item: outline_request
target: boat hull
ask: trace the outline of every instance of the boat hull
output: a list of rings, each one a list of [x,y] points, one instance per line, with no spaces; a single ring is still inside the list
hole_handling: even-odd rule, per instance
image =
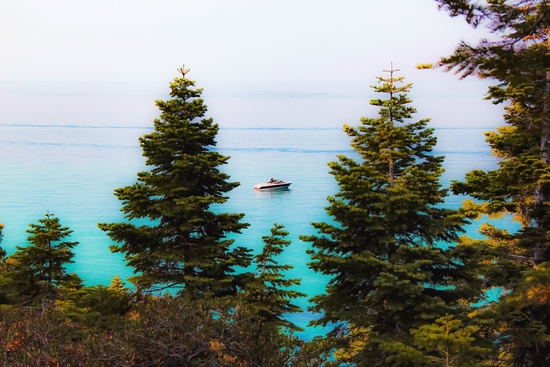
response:
[[[273,189],[288,188],[291,184],[291,182],[280,182],[276,183],[264,183],[258,184],[254,186],[254,189],[260,190]]]

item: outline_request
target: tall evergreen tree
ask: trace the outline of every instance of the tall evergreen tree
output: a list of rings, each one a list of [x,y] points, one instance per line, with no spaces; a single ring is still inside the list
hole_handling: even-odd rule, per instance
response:
[[[52,214],[46,213],[44,218],[38,220],[38,224],[30,224],[31,229],[27,230],[30,235],[27,240],[31,245],[24,247],[16,246],[17,251],[10,256],[11,272],[10,276],[14,282],[19,284],[17,287],[21,293],[33,297],[43,294],[55,295],[56,291],[64,281],[75,275],[67,274],[66,265],[74,262],[72,248],[76,246],[78,242],[63,241],[73,232],[68,228],[61,225],[59,219]]]
[[[519,84],[508,82],[490,88],[488,97],[495,103],[508,102],[504,119],[507,125],[485,135],[494,155],[499,156],[499,168],[489,171],[474,170],[468,173],[464,182],[453,182],[452,189],[455,194],[467,194],[478,200],[477,203],[467,202],[470,207],[477,207],[480,213],[495,217],[509,216],[521,225],[518,231],[486,224],[482,226],[481,233],[486,236],[486,240],[477,244],[486,248],[487,255],[480,260],[485,261],[484,283],[486,287],[499,287],[505,290],[502,297],[486,311],[497,323],[494,332],[504,356],[516,366],[541,365],[549,365],[546,356],[550,354],[550,343],[545,341],[550,334],[550,309],[547,302],[540,302],[525,293],[532,281],[529,269],[533,267],[548,271],[545,265],[549,259],[550,208],[548,201],[541,201],[550,191],[550,165],[542,159],[541,138],[541,126],[544,107],[544,77],[537,73],[526,82],[526,74],[522,76],[523,82]]]
[[[330,172],[339,184],[340,190],[334,197],[329,197],[328,213],[336,223],[312,223],[319,235],[301,236],[304,241],[311,242],[313,249],[309,251],[313,260],[309,265],[314,271],[330,276],[325,294],[314,297],[312,310],[323,314],[316,324],[337,324],[331,335],[345,336],[355,351],[346,361],[362,366],[389,365],[390,355],[398,353],[402,345],[413,345],[409,330],[434,321],[445,314],[457,313],[461,300],[473,301],[477,293],[476,272],[469,270],[469,261],[460,254],[468,249],[447,246],[458,240],[458,235],[466,221],[464,214],[441,206],[447,193],[440,185],[443,157],[431,154],[436,141],[426,119],[410,123],[405,122],[417,111],[408,104],[412,101],[407,97],[411,84],[400,85],[404,77],[395,77],[393,67],[388,78],[378,77],[379,85],[373,87],[376,92],[388,95],[388,99],[374,99],[369,103],[380,107],[379,118],[362,118],[358,129],[345,125],[344,130],[352,139],[351,147],[359,154],[360,162],[340,154],[337,162],[329,162]]]
[[[275,258],[277,256],[281,254],[286,246],[290,245],[291,241],[283,239],[288,235],[283,226],[275,223],[269,236],[263,236],[262,238],[265,244],[261,253],[256,256],[254,261],[256,268],[254,280],[247,284],[245,295],[252,306],[257,310],[259,315],[265,321],[296,330],[302,329],[284,318],[284,314],[302,312],[301,308],[292,303],[293,299],[306,296],[306,294],[288,288],[294,286],[300,285],[300,279],[286,279],[283,272],[292,269],[293,265],[280,265]]]
[[[455,182],[452,188],[455,194],[467,194],[479,200],[478,204],[468,204],[477,207],[480,212],[492,216],[510,215],[522,225],[519,231],[485,225],[482,229],[488,240],[477,243],[491,251],[482,260],[488,265],[484,275],[486,287],[501,287],[503,296],[497,301],[491,303],[484,316],[495,320],[493,331],[499,349],[498,358],[514,366],[550,366],[550,307],[547,299],[530,296],[529,290],[547,287],[543,282],[536,286],[532,283],[537,279],[544,280],[550,277],[549,268],[545,262],[550,261],[550,43],[550,2],[545,0],[523,0],[511,1],[489,0],[485,4],[467,0],[438,0],[441,6],[453,15],[465,14],[467,20],[475,26],[483,24],[500,37],[496,40],[482,40],[476,47],[462,41],[454,54],[440,61],[447,70],[454,70],[464,77],[472,75],[496,80],[498,85],[490,87],[488,97],[496,104],[506,102],[504,119],[507,126],[498,128],[496,132],[485,133],[495,156],[499,157],[499,169],[486,172],[478,170],[467,173],[465,182]],[[532,266],[537,276],[533,276]]]
[[[515,134],[523,137],[521,142],[506,142],[512,145],[529,143],[529,147],[518,147],[524,151],[531,150],[531,156],[537,156],[541,163],[532,162],[538,169],[534,177],[537,185],[529,190],[535,194],[527,216],[532,223],[530,233],[532,263],[540,263],[550,260],[550,251],[546,237],[550,220],[547,216],[550,197],[550,188],[544,167],[550,163],[550,108],[550,2],[546,0],[521,0],[511,1],[489,0],[485,6],[476,1],[464,0],[437,0],[442,8],[449,10],[452,16],[465,14],[467,20],[475,26],[483,23],[493,32],[501,36],[497,41],[483,40],[475,47],[463,41],[457,48],[454,54],[441,60],[440,64],[448,70],[453,70],[465,77],[472,75],[496,79],[500,84],[491,88],[488,98],[499,104],[510,99],[513,105],[506,117],[508,123],[518,129]],[[517,149],[509,152],[515,155],[520,153]]]
[[[138,173],[136,184],[115,190],[115,194],[122,202],[122,210],[126,215],[128,222],[98,225],[119,245],[112,246],[112,251],[124,253],[129,266],[133,267],[136,275],[130,279],[140,289],[150,291],[178,287],[190,296],[234,294],[248,278],[247,274],[235,274],[235,268],[248,266],[252,260],[249,250],[242,247],[231,248],[234,241],[225,237],[231,234],[238,233],[249,225],[241,222],[244,214],[215,213],[211,207],[228,201],[225,194],[239,185],[234,182],[228,182],[229,176],[220,170],[220,166],[226,164],[229,158],[213,150],[218,129],[212,118],[205,118],[207,108],[200,97],[203,89],[194,89],[196,82],[185,77],[189,70],[181,68],[179,72],[183,75],[170,83],[170,101],[157,100],[156,104],[161,111],[160,118],[154,120],[155,131],[140,138],[140,144],[150,170]]]

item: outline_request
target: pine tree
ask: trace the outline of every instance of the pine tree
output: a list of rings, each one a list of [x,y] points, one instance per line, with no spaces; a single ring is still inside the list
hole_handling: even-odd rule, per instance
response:
[[[89,335],[95,331],[108,331],[120,327],[124,327],[123,323],[123,317],[138,299],[132,296],[136,295],[128,289],[124,287],[124,283],[117,276],[113,278],[109,287],[103,285],[85,286],[75,278],[72,282],[64,282],[63,286],[59,289],[59,296],[56,300],[55,305],[56,309],[59,310],[63,318],[72,322],[75,326],[78,325],[82,330],[78,332],[82,336]]]
[[[498,0],[489,0],[486,5],[467,0],[438,0],[442,8],[450,10],[451,15],[466,14],[466,19],[474,25],[485,24],[493,32],[502,36],[498,41],[492,41],[484,39],[475,47],[463,41],[457,48],[454,54],[441,60],[440,64],[448,70],[456,70],[463,78],[471,75],[498,80],[499,85],[490,88],[488,99],[493,99],[494,104],[512,100],[512,109],[508,110],[507,122],[519,130],[514,132],[516,142],[509,140],[504,143],[508,149],[515,145],[516,150],[506,152],[508,157],[526,153],[530,150],[529,158],[536,157],[541,162],[521,162],[535,165],[537,187],[528,189],[535,192],[534,201],[528,210],[528,217],[539,231],[532,230],[530,234],[533,241],[531,251],[532,262],[537,264],[550,260],[550,252],[546,238],[546,227],[550,222],[547,217],[550,189],[545,168],[550,162],[550,51],[550,2],[546,0],[521,0],[510,2]],[[511,138],[511,130],[505,136]],[[502,140],[499,145],[504,148]],[[524,146],[518,147],[518,143]]]
[[[109,290],[119,294],[122,294],[127,293],[127,289],[125,288],[125,284],[117,274],[111,281],[111,282],[108,288]]]
[[[38,220],[38,224],[30,224],[31,229],[27,230],[30,235],[27,240],[31,245],[24,247],[16,246],[17,251],[9,258],[12,267],[10,276],[14,282],[19,284],[20,294],[30,295],[32,299],[40,294],[49,295],[55,295],[56,291],[64,281],[74,276],[67,273],[66,265],[74,263],[72,248],[76,246],[79,242],[62,241],[73,232],[67,227],[61,226],[59,219],[52,214],[46,213],[44,218]]]
[[[170,83],[170,101],[157,100],[156,103],[161,112],[160,118],[154,120],[155,131],[140,138],[140,142],[149,170],[138,173],[136,184],[115,190],[115,194],[122,202],[122,210],[126,215],[128,222],[98,225],[119,245],[112,246],[112,251],[124,253],[129,266],[133,267],[136,275],[130,279],[140,290],[149,291],[179,288],[190,296],[212,295],[221,296],[235,293],[243,287],[248,274],[235,274],[236,268],[249,266],[251,259],[250,251],[242,247],[231,247],[234,241],[226,236],[240,232],[249,225],[241,222],[244,214],[215,213],[211,207],[225,202],[229,199],[223,195],[239,185],[234,182],[228,182],[229,176],[220,170],[220,166],[226,164],[229,158],[213,150],[218,129],[212,118],[204,118],[207,108],[200,97],[203,89],[194,89],[195,82],[185,77],[189,70],[181,68],[179,72],[183,75]]]
[[[417,329],[411,330],[414,340],[415,347],[425,351],[426,361],[428,365],[433,365],[449,367],[489,366],[486,356],[492,351],[488,348],[484,348],[476,345],[476,334],[480,328],[473,326],[464,326],[461,320],[455,319],[449,315],[445,315],[432,324],[426,324]]]
[[[485,4],[465,0],[457,1],[438,0],[442,7],[451,11],[451,15],[465,14],[467,20],[475,26],[484,25],[501,37],[495,41],[483,39],[476,47],[462,41],[454,54],[440,61],[447,70],[455,70],[464,77],[472,75],[496,80],[498,85],[490,87],[488,96],[495,104],[506,103],[504,118],[506,125],[486,134],[488,143],[499,160],[499,169],[486,172],[478,170],[467,173],[465,182],[455,182],[452,187],[454,194],[467,194],[478,200],[478,204],[468,203],[471,207],[476,206],[480,213],[495,217],[510,216],[522,226],[518,232],[485,224],[480,231],[488,238],[477,245],[487,248],[487,255],[480,260],[487,264],[484,279],[486,287],[501,287],[503,296],[497,301],[490,303],[483,317],[493,319],[495,324],[492,331],[499,346],[498,358],[515,366],[549,366],[550,344],[550,310],[547,304],[525,294],[532,285],[531,268],[539,269],[538,274],[549,271],[545,263],[550,261],[550,164],[550,38],[550,2],[543,0],[528,0],[508,1],[490,0]]]
[[[489,96],[495,103],[508,102],[504,118],[507,125],[485,134],[493,152],[499,159],[499,168],[486,172],[477,170],[467,173],[465,182],[453,182],[452,189],[455,194],[468,194],[479,201],[465,203],[490,217],[510,217],[521,225],[519,230],[513,231],[488,224],[483,225],[480,232],[487,238],[477,245],[484,248],[487,255],[479,260],[485,262],[484,283],[487,288],[498,287],[504,290],[503,297],[496,302],[492,302],[484,317],[494,319],[496,324],[493,332],[504,355],[517,366],[544,363],[550,350],[550,344],[545,341],[550,333],[550,309],[524,294],[526,290],[525,284],[530,282],[530,267],[548,270],[544,265],[548,259],[548,235],[550,228],[550,210],[548,201],[540,201],[550,188],[550,165],[541,160],[540,131],[536,126],[541,126],[544,99],[541,95],[545,80],[535,75],[531,82],[514,85],[510,83],[489,88]]]
[[[245,294],[250,304],[258,311],[258,315],[265,321],[289,328],[293,330],[300,330],[302,329],[284,318],[284,314],[302,312],[301,308],[293,304],[292,300],[297,298],[306,296],[306,294],[287,288],[300,285],[300,279],[285,279],[283,272],[292,269],[293,265],[279,265],[275,257],[281,254],[286,246],[290,245],[291,241],[283,240],[288,234],[283,225],[275,223],[271,231],[271,235],[262,237],[265,244],[261,253],[256,256],[254,261],[256,268],[254,280],[247,284]]]
[[[412,344],[409,330],[434,321],[447,313],[457,312],[461,299],[472,301],[477,294],[477,273],[469,268],[469,261],[462,255],[466,248],[448,246],[456,241],[466,221],[464,213],[442,207],[447,191],[441,188],[439,179],[443,171],[442,165],[443,157],[430,154],[436,142],[432,129],[427,128],[428,119],[412,123],[405,123],[417,110],[407,105],[412,101],[407,97],[411,84],[397,85],[403,82],[403,77],[395,77],[392,67],[389,78],[377,77],[381,85],[373,87],[376,92],[388,95],[389,99],[373,99],[370,104],[380,107],[379,118],[362,118],[358,129],[344,125],[344,130],[352,139],[351,145],[361,159],[358,163],[353,159],[342,155],[338,156],[338,162],[329,162],[330,172],[339,184],[340,190],[334,197],[329,197],[328,213],[336,223],[312,223],[319,235],[301,236],[303,240],[312,243],[310,268],[330,277],[325,294],[314,297],[312,310],[323,314],[316,324],[326,325],[330,323],[337,325],[332,333],[348,340],[351,347],[361,345],[355,338],[361,338],[365,345],[346,361],[363,366],[385,365],[388,361],[392,343]]]

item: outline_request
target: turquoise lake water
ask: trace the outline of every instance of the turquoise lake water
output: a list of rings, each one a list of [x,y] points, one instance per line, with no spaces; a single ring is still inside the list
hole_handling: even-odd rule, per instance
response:
[[[110,239],[95,226],[99,222],[115,222],[123,220],[120,203],[113,194],[114,189],[135,183],[136,172],[146,169],[137,137],[152,131],[151,128],[0,125],[0,222],[6,226],[3,245],[10,255],[16,247],[26,245],[28,223],[35,223],[48,211],[59,217],[62,224],[68,226],[74,231],[71,239],[80,243],[75,249],[75,263],[69,267],[89,284],[108,284],[115,274],[125,278],[133,273],[124,265],[122,255],[109,252]],[[245,220],[251,226],[236,238],[236,244],[259,251],[263,244],[261,237],[267,235],[274,222],[285,225],[292,243],[280,258],[280,262],[292,264],[294,268],[287,276],[302,279],[301,291],[311,296],[323,292],[326,280],[308,269],[307,244],[300,241],[297,236],[312,233],[310,222],[329,221],[324,209],[327,204],[326,197],[335,194],[338,189],[333,177],[328,174],[327,162],[335,160],[337,154],[353,156],[347,135],[339,129],[223,129],[219,131],[217,151],[232,157],[223,170],[231,175],[231,180],[240,182],[240,186],[229,194],[230,200],[219,209],[224,211],[246,213]],[[438,143],[435,154],[446,156],[442,184],[447,187],[450,181],[463,179],[465,173],[473,169],[492,169],[497,167],[497,159],[491,155],[483,134],[487,129],[437,129]],[[267,181],[272,176],[293,182],[288,191],[274,191],[260,192],[253,189],[254,184]],[[291,317],[292,321],[302,326],[315,316],[306,312]],[[450,196],[446,204],[450,207],[458,207],[465,197]],[[476,238],[477,223],[467,228],[467,234]],[[307,339],[321,331],[308,329],[302,335]],[[508,220],[500,220],[499,226],[515,226]],[[307,298],[296,302],[305,309],[307,305]]]

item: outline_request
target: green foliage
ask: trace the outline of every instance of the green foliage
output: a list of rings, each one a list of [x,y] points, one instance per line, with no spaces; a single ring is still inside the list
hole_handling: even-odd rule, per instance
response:
[[[472,171],[467,174],[464,182],[453,182],[452,189],[455,194],[466,194],[482,202],[480,205],[481,213],[493,216],[510,216],[521,225],[521,231],[508,235],[501,234],[495,229],[486,233],[490,240],[501,239],[507,241],[516,259],[524,258],[527,263],[542,262],[549,258],[546,253],[547,233],[550,228],[549,203],[543,199],[550,188],[550,166],[541,157],[541,130],[543,130],[542,115],[544,99],[540,92],[545,80],[535,76],[533,83],[539,85],[536,89],[529,82],[517,87],[510,84],[490,88],[488,97],[497,102],[509,101],[504,118],[508,126],[498,128],[497,131],[485,133],[494,155],[499,157],[499,169],[486,172],[479,170]],[[510,288],[510,284],[491,284]],[[533,255],[539,255],[536,260]],[[504,261],[508,261],[505,255]]]
[[[191,301],[187,299],[164,296],[159,298],[147,300],[139,305],[131,315],[127,327],[98,342],[95,346],[99,348],[100,359],[122,362],[127,361],[133,366],[147,365],[238,366],[283,366],[292,364],[296,366],[319,365],[312,356],[307,354],[306,343],[296,338],[280,333],[275,325],[270,326],[257,319],[255,310],[233,298]]]
[[[137,184],[115,190],[115,194],[122,202],[122,210],[129,222],[110,224],[98,224],[118,245],[112,246],[112,251],[124,253],[129,266],[133,267],[136,275],[130,279],[140,290],[151,291],[177,288],[194,297],[214,295],[219,296],[234,294],[243,287],[248,274],[236,274],[235,269],[247,267],[251,261],[250,251],[242,247],[232,247],[234,240],[226,238],[229,234],[238,233],[249,225],[239,222],[245,214],[214,213],[210,206],[224,203],[228,199],[224,194],[237,187],[238,183],[228,182],[229,176],[218,169],[230,158],[214,151],[218,126],[212,119],[204,117],[207,109],[200,97],[203,89],[194,89],[195,82],[186,77],[188,70],[181,69],[182,77],[174,80],[170,85],[172,100],[155,102],[161,111],[160,118],[154,121],[155,131],[140,138],[140,143],[150,171],[138,172]]]
[[[487,8],[479,4],[479,2],[467,0],[435,0],[439,4],[439,8],[449,11],[450,15],[453,17],[455,17],[463,14],[468,22],[475,26],[479,25],[485,18],[487,14]]]
[[[124,287],[124,284],[117,275],[113,279],[109,287],[98,285],[85,287],[79,279],[75,279],[71,282],[65,282],[59,291],[59,296],[54,305],[65,320],[68,320],[76,326],[79,326],[74,337],[81,337],[99,332],[110,331],[119,327],[122,322],[125,315],[130,311],[132,303],[135,302],[134,293]]]
[[[465,15],[467,20],[474,26],[484,25],[499,36],[499,40],[482,39],[478,45],[473,46],[466,42],[461,42],[453,55],[442,59],[440,63],[449,70],[455,70],[463,77],[474,75],[482,77],[490,77],[516,85],[531,80],[530,75],[537,73],[545,74],[550,56],[547,51],[547,34],[550,24],[550,4],[545,0],[520,0],[514,1],[488,0],[485,5],[481,2],[469,0],[437,0],[445,10],[449,10],[452,16]]]
[[[66,319],[64,310],[50,304],[40,311],[24,308],[13,308],[0,316],[0,365],[5,366],[163,366],[277,367],[284,366],[313,367],[326,365],[326,358],[321,356],[319,343],[307,343],[287,333],[281,333],[277,325],[265,323],[256,317],[256,310],[238,298],[230,297],[214,299],[192,299],[165,295],[159,298],[151,297],[132,299],[132,310],[123,317],[111,320],[112,325],[107,330],[95,329],[86,331],[87,326]]]
[[[540,274],[546,272],[545,262],[550,261],[550,161],[550,75],[549,71],[550,57],[548,38],[550,26],[550,2],[543,0],[523,0],[513,1],[489,0],[485,3],[471,1],[437,0],[452,15],[465,14],[468,21],[476,25],[483,24],[500,37],[496,40],[482,40],[476,47],[462,41],[452,56],[441,59],[441,64],[448,70],[454,70],[463,77],[471,75],[495,79],[499,84],[489,88],[488,98],[497,104],[506,102],[504,119],[507,125],[485,135],[499,163],[498,169],[486,172],[474,171],[467,174],[464,182],[453,182],[452,189],[455,194],[467,194],[478,200],[479,212],[491,216],[510,217],[521,224],[521,229],[515,233],[489,225],[482,226],[481,232],[487,238],[482,245],[487,251],[480,260],[484,265],[484,284],[488,287],[501,287],[503,296],[478,315],[486,320],[492,319],[492,325],[487,324],[488,333],[494,335],[495,344],[500,348],[494,360],[514,366],[548,366],[550,324],[546,305],[536,297],[529,297],[533,272]],[[539,288],[543,289],[544,282],[540,279]]]
[[[290,245],[291,241],[283,240],[288,234],[283,225],[278,225],[276,222],[271,230],[271,235],[262,237],[265,244],[261,253],[256,256],[254,261],[256,268],[253,281],[249,282],[246,286],[245,294],[247,300],[257,311],[259,316],[265,321],[289,328],[293,330],[302,330],[298,326],[283,318],[283,314],[302,312],[302,309],[291,303],[293,299],[306,296],[306,294],[287,288],[300,285],[300,279],[285,279],[283,272],[294,267],[290,265],[279,265],[275,257],[281,254],[286,246]]]
[[[487,356],[491,350],[480,346],[475,346],[476,338],[479,328],[475,326],[464,326],[461,320],[455,319],[449,315],[445,315],[432,324],[426,324],[417,329],[410,330],[414,340],[415,346],[420,349],[426,351],[427,359],[432,365],[461,366],[489,366],[486,355]]]
[[[62,241],[73,232],[67,227],[62,227],[58,219],[48,212],[44,218],[39,220],[37,224],[30,224],[31,229],[26,231],[31,235],[27,238],[30,245],[26,247],[17,246],[17,251],[6,260],[4,266],[4,273],[11,281],[11,286],[17,290],[18,296],[23,296],[23,300],[31,300],[41,296],[49,298],[55,297],[63,282],[75,275],[67,274],[66,265],[75,262],[72,260],[74,253],[70,250],[79,243]]]
[[[387,94],[390,98],[371,100],[372,105],[380,106],[379,118],[361,118],[362,125],[357,128],[344,126],[346,133],[353,138],[351,145],[361,158],[361,162],[339,155],[339,161],[329,163],[330,172],[339,184],[340,190],[334,197],[329,197],[328,213],[336,223],[312,223],[319,234],[300,238],[312,244],[310,267],[315,271],[330,276],[326,294],[314,296],[312,310],[323,314],[316,324],[338,324],[331,334],[347,341],[348,345],[344,350],[363,344],[362,349],[348,354],[344,362],[365,366],[389,363],[388,343],[400,343],[411,348],[412,338],[407,330],[432,322],[468,302],[476,301],[480,287],[475,270],[467,259],[468,249],[447,247],[457,241],[463,225],[467,223],[466,212],[441,208],[446,192],[439,184],[443,157],[431,154],[436,141],[432,129],[427,128],[428,120],[405,123],[417,110],[408,106],[411,101],[406,94],[412,84],[398,85],[404,78],[392,75],[388,78],[377,77],[383,85],[373,87],[376,92]],[[352,330],[366,330],[359,334]]]
[[[492,321],[493,331],[498,338],[499,358],[502,362],[515,366],[548,366],[547,352],[550,341],[549,329],[550,321],[550,263],[546,262],[537,267],[526,270],[515,283],[513,289],[503,294],[497,302],[492,303],[488,309],[481,311],[479,316]]]

